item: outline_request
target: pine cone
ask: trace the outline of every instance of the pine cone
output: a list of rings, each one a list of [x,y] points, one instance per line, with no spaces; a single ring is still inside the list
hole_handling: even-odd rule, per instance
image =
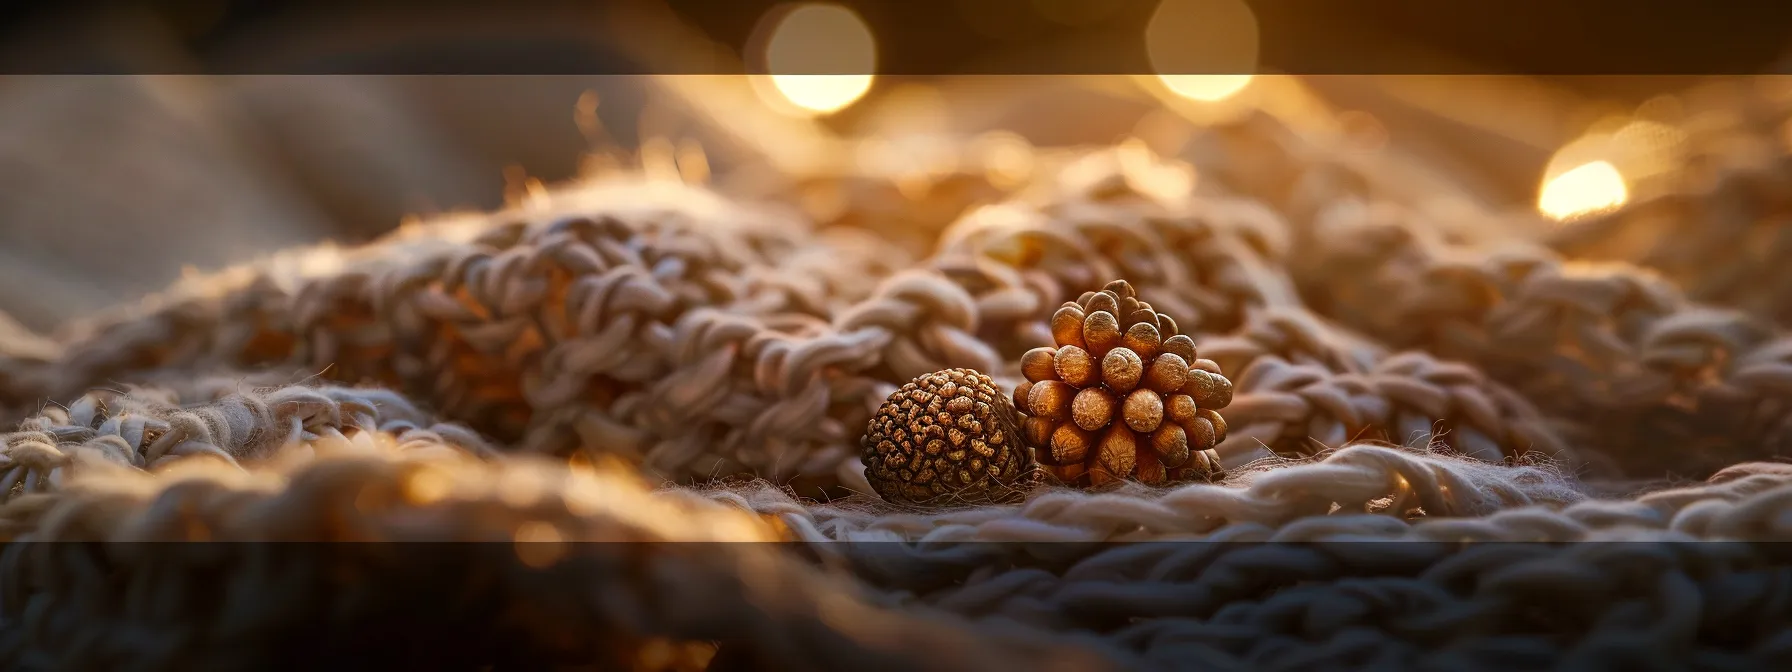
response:
[[[886,501],[908,504],[970,504],[1015,502],[1022,498],[1037,476],[1031,453],[1020,438],[1015,410],[991,378],[972,369],[951,369],[920,376],[891,395],[872,419],[860,444],[868,481]]]
[[[1014,403],[1024,414],[1022,432],[1046,470],[1065,483],[1098,486],[1129,478],[1153,485],[1174,481],[1218,479],[1222,473],[1214,446],[1225,438],[1227,424],[1216,411],[1231,403],[1232,385],[1212,360],[1198,359],[1193,339],[1179,333],[1175,321],[1140,301],[1130,283],[1117,279],[1099,292],[1086,293],[1076,302],[1068,302],[1052,316],[1051,329],[1057,348],[1038,347],[1022,355],[1022,370],[1027,380],[1015,388]]]

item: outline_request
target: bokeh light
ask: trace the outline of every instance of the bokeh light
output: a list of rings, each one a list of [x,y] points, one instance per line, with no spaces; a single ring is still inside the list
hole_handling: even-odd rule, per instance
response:
[[[1546,181],[1540,191],[1538,207],[1543,214],[1557,220],[1567,220],[1614,209],[1624,204],[1630,195],[1623,175],[1608,161],[1600,160],[1578,165]]]
[[[1612,163],[1632,182],[1671,172],[1683,162],[1685,133],[1675,126],[1648,120],[1634,120],[1612,133],[1615,159]]]
[[[977,137],[972,144],[970,152],[978,158],[987,180],[999,188],[1007,189],[1019,187],[1032,177],[1036,161],[1034,147],[1024,138],[1011,132],[993,131]]]
[[[514,534],[516,555],[524,565],[536,569],[543,569],[556,563],[566,554],[564,540],[558,529],[550,523],[539,521],[527,521],[518,526]]]
[[[869,27],[858,14],[847,8],[829,4],[805,4],[783,13],[766,42],[765,61],[773,85],[778,94],[802,113],[817,115],[834,113],[851,105],[866,94],[873,83],[876,64],[876,44]],[[826,67],[830,74],[816,74],[815,70]]]
[[[1144,140],[1137,138],[1128,138],[1116,147],[1116,159],[1129,185],[1139,193],[1153,198],[1161,202],[1172,203],[1187,198],[1194,188],[1196,177],[1193,166],[1181,161],[1164,161],[1153,152]]]
[[[1161,82],[1175,94],[1192,100],[1210,102],[1224,100],[1237,94],[1251,83],[1257,64],[1260,31],[1254,13],[1242,0],[1162,0],[1147,24],[1145,38],[1148,57]]]
[[[1687,133],[1676,126],[1656,121],[1625,116],[1615,116],[1599,120],[1589,131],[1557,150],[1544,170],[1537,206],[1543,214],[1560,221],[1603,212],[1623,205],[1640,193],[1655,193],[1674,178],[1674,167],[1683,163]]]
[[[1223,100],[1236,94],[1250,84],[1254,76],[1248,75],[1159,75],[1159,79],[1172,91],[1179,95],[1193,100],[1209,102]]]

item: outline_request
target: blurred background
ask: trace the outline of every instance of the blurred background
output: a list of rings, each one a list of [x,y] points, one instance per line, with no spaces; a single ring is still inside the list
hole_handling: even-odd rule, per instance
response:
[[[811,176],[853,171],[888,179],[893,209],[940,185],[966,147],[976,149],[990,175],[1023,170],[1032,148],[1140,141],[1162,156],[1183,154],[1191,133],[1269,113],[1295,128],[1323,127],[1349,138],[1355,151],[1397,156],[1448,174],[1465,195],[1493,209],[1562,221],[1685,184],[1665,178],[1687,136],[1745,87],[1753,95],[1779,96],[1777,79],[1737,76],[1778,71],[1791,23],[1733,18],[1723,27],[1639,23],[1637,11],[1603,16],[1608,31],[1724,30],[1724,64],[1682,68],[1734,73],[1595,76],[1547,73],[1525,41],[1584,29],[1586,17],[1563,15],[1539,25],[1535,8],[1480,17],[1483,33],[1518,36],[1494,42],[1405,27],[1430,3],[1385,2],[1375,17],[1338,3],[1223,0],[955,0],[925,3],[607,2],[435,7],[426,10],[193,0],[16,16],[0,49],[13,66],[0,81],[0,309],[35,332],[157,290],[193,269],[214,269],[296,244],[367,241],[413,217],[513,203],[541,186],[624,165],[674,172],[744,193],[776,193]],[[1351,36],[1392,63],[1441,64],[1434,74],[1272,74],[1303,62],[1302,39],[1327,31]],[[780,76],[791,62],[833,64],[839,71]],[[1189,61],[1260,74],[1185,73]],[[501,60],[503,71],[543,74],[475,74]]]

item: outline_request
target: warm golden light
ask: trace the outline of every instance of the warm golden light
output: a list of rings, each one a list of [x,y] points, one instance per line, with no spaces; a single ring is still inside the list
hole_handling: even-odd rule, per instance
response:
[[[1545,169],[1537,207],[1544,214],[1559,221],[1607,211],[1622,206],[1638,193],[1654,193],[1664,185],[1663,179],[1671,182],[1676,166],[1684,164],[1686,131],[1661,121],[1625,116],[1610,116],[1595,122],[1584,134],[1558,148]],[[1655,103],[1651,111],[1659,113],[1663,103]]]
[[[1116,159],[1128,184],[1139,193],[1166,202],[1173,202],[1187,197],[1194,188],[1196,177],[1192,166],[1179,161],[1164,161],[1152,152],[1144,140],[1134,137],[1123,141],[1116,149]]]
[[[792,103],[807,110],[825,114],[835,112],[848,106],[869,91],[872,75],[773,75],[772,79],[781,94]]]
[[[852,10],[837,5],[808,4],[789,11],[775,27],[766,45],[766,66],[775,89],[789,103],[810,114],[829,114],[845,108],[869,92],[876,63],[875,42],[867,24]],[[809,74],[824,66],[827,70],[843,74]]]
[[[528,521],[519,526],[515,532],[515,550],[519,559],[524,565],[536,569],[543,569],[556,563],[564,556],[566,551],[561,533],[552,524],[540,521]]]
[[[437,470],[428,468],[421,468],[408,475],[404,483],[403,490],[406,500],[415,505],[428,505],[442,500],[448,495],[453,484],[447,475]]]
[[[1538,208],[1544,214],[1556,220],[1565,220],[1609,210],[1623,205],[1628,198],[1628,188],[1622,174],[1609,162],[1601,160],[1580,165],[1549,179],[1542,187],[1538,201]]]
[[[1614,132],[1611,137],[1614,153],[1620,158],[1612,162],[1628,180],[1634,182],[1671,172],[1678,166],[1682,165],[1686,133],[1680,129],[1667,124],[1645,120],[1636,120],[1628,123]]]
[[[998,131],[984,134],[973,141],[971,153],[979,157],[987,179],[995,186],[1005,189],[1019,187],[1031,177],[1035,167],[1034,148],[1026,139],[1016,134]]]
[[[1148,57],[1161,82],[1175,94],[1196,101],[1211,102],[1223,100],[1240,92],[1251,82],[1257,63],[1259,44],[1258,26],[1253,11],[1241,0],[1162,0],[1147,24],[1145,38]]]
[[[1193,100],[1208,102],[1220,101],[1230,97],[1249,85],[1253,77],[1248,75],[1159,75],[1159,79],[1174,93]]]

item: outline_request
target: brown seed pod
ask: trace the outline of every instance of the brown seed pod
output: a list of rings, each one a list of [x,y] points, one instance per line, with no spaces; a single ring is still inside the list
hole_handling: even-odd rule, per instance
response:
[[[1016,409],[1027,409],[1029,404],[1028,400],[1031,389],[1035,382],[1032,381],[1023,381],[1015,387],[1010,400]]]
[[[1045,418],[1050,420],[1059,421],[1067,419],[1072,400],[1076,391],[1071,385],[1060,381],[1041,381],[1033,384],[1029,393],[1027,408],[1031,415]]]
[[[1186,425],[1194,420],[1197,416],[1197,406],[1193,398],[1185,394],[1172,394],[1165,399],[1165,414],[1172,422],[1182,425]]]
[[[1190,448],[1186,431],[1179,425],[1172,423],[1165,423],[1151,434],[1151,447],[1158,455],[1162,462],[1170,464],[1183,464],[1188,458]]]
[[[1144,376],[1143,362],[1139,355],[1127,348],[1117,348],[1108,352],[1101,363],[1101,372],[1102,382],[1113,391],[1120,393],[1130,392]]]
[[[1218,374],[1210,374],[1214,387],[1213,398],[1203,407],[1215,410],[1225,409],[1233,399],[1234,389],[1232,382],[1227,378]]]
[[[1149,325],[1155,333],[1156,329],[1156,314],[1148,308],[1138,308],[1127,314],[1122,321],[1128,329],[1138,325]]]
[[[893,392],[869,422],[860,446],[867,479],[879,495],[890,502],[919,505],[949,503],[1001,503],[1021,500],[1036,480],[1033,458],[1019,431],[1019,418],[1008,399],[989,377],[970,369],[950,369],[921,376]]]
[[[1213,450],[1191,452],[1189,459],[1180,467],[1169,469],[1169,477],[1174,481],[1184,482],[1193,481],[1203,481],[1212,482],[1224,479],[1225,473],[1218,456]]]
[[[1219,476],[1217,456],[1210,450],[1224,438],[1224,420],[1215,412],[1231,399],[1231,386],[1211,360],[1199,359],[1193,338],[1180,333],[1176,322],[1139,298],[1129,283],[1115,280],[1098,292],[1088,292],[1054,312],[1050,326],[1057,349],[1050,352],[1051,376],[1042,375],[1047,356],[1043,347],[1023,355],[1022,370],[1031,381],[1020,409],[1039,421],[1026,425],[1026,440],[1035,446],[1039,462],[1051,465],[1050,473],[1066,483],[1095,486],[1126,478],[1153,484],[1191,478],[1205,481]]]
[[[1160,353],[1161,340],[1156,327],[1152,322],[1139,321],[1128,328],[1122,339],[1122,346],[1134,351],[1143,361],[1151,361]]]
[[[1183,425],[1191,450],[1197,451],[1210,449],[1218,444],[1218,434],[1215,427],[1208,419],[1198,417]]]
[[[1074,305],[1061,306],[1051,317],[1050,327],[1055,343],[1062,345],[1073,345],[1080,348],[1085,348],[1082,331],[1086,316],[1082,309]]]
[[[1085,312],[1092,315],[1096,312],[1105,312],[1112,316],[1116,316],[1120,314],[1118,299],[1109,293],[1098,293],[1081,304]]]
[[[1204,420],[1210,423],[1214,428],[1214,444],[1225,441],[1227,434],[1227,425],[1223,417],[1211,408],[1202,408],[1197,411],[1198,419]]]
[[[1088,313],[1083,326],[1083,338],[1091,355],[1102,356],[1112,349],[1119,346],[1123,339],[1123,333],[1114,314],[1104,310]]]
[[[1162,352],[1175,354],[1185,361],[1191,363],[1196,360],[1197,351],[1193,340],[1186,335],[1177,334],[1165,339],[1161,347]]]
[[[1172,353],[1162,353],[1156,357],[1146,371],[1143,381],[1144,386],[1162,394],[1175,394],[1184,387],[1189,376],[1188,366],[1182,358]]]
[[[1117,300],[1118,310],[1114,313],[1121,318],[1122,325],[1129,326],[1137,321],[1136,317],[1141,311],[1139,302],[1133,298],[1124,297]]]
[[[1036,382],[1058,378],[1055,369],[1055,358],[1056,350],[1048,347],[1040,347],[1031,349],[1022,355],[1021,362],[1022,373],[1028,381]]]
[[[1072,420],[1078,427],[1092,431],[1103,428],[1112,420],[1117,404],[1113,396],[1101,387],[1097,386],[1084,389],[1078,392],[1072,401]]]
[[[1055,352],[1054,361],[1056,378],[1075,387],[1086,387],[1099,380],[1100,372],[1093,357],[1086,349],[1073,345],[1064,345]]]
[[[1230,381],[1224,377],[1204,370],[1191,368],[1188,372],[1185,383],[1180,389],[1182,393],[1192,397],[1199,408],[1222,409],[1230,403],[1232,396],[1232,386]]]
[[[1179,335],[1179,326],[1169,315],[1160,313],[1157,316],[1157,324],[1160,334],[1167,339]]]
[[[1087,469],[1084,462],[1079,461],[1070,464],[1062,465],[1056,465],[1048,467],[1048,472],[1060,482],[1067,485],[1078,483],[1085,476]]]
[[[1136,433],[1121,424],[1112,424],[1102,433],[1097,449],[1097,462],[1090,466],[1092,470],[1106,471],[1108,475],[1118,478],[1124,478],[1130,475],[1137,462],[1138,445]]]
[[[1133,478],[1147,485],[1162,485],[1167,479],[1167,470],[1154,452],[1147,450],[1137,450],[1136,455],[1136,464],[1134,468]]]
[[[1023,437],[1030,446],[1045,446],[1049,444],[1051,436],[1057,424],[1045,418],[1027,417],[1022,424]]]
[[[1122,405],[1122,416],[1127,426],[1137,432],[1148,433],[1156,430],[1161,423],[1164,415],[1163,400],[1161,393],[1147,388],[1136,389],[1126,397]]]
[[[1054,430],[1049,442],[1049,448],[1054,464],[1066,464],[1080,462],[1086,458],[1094,443],[1094,435],[1089,431],[1080,429],[1073,423],[1062,423]]]

